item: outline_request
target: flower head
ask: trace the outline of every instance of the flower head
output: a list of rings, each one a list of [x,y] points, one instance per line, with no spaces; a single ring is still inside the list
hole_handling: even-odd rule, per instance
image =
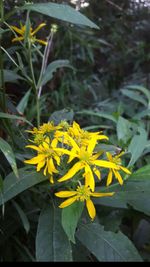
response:
[[[41,23],[34,31],[31,26],[29,30],[29,34],[28,38],[30,39],[31,43],[37,42],[44,45],[47,45],[47,42],[40,39],[37,39],[35,36],[35,35],[40,29],[46,25],[45,23]],[[16,37],[12,39],[12,42],[21,41],[25,39],[26,29],[26,25],[22,26],[20,27],[22,28],[15,27],[17,26],[11,26],[11,30],[12,29],[21,36],[17,37]]]
[[[111,184],[112,183],[113,173],[115,177],[118,181],[121,186],[123,184],[123,180],[119,172],[121,170],[126,173],[128,174],[132,174],[131,173],[127,168],[122,166],[121,163],[121,159],[120,157],[125,153],[123,152],[122,152],[117,155],[113,157],[109,152],[106,152],[106,155],[109,161],[109,162],[114,163],[115,163],[118,168],[118,170],[117,170],[112,167],[110,167],[109,173],[107,178],[107,182],[106,184],[107,186]]]
[[[92,220],[94,219],[96,215],[96,211],[93,203],[91,199],[89,198],[94,197],[102,197],[111,196],[115,193],[113,192],[109,193],[105,193],[91,192],[91,190],[88,186],[82,185],[76,187],[78,188],[74,191],[62,191],[55,193],[56,196],[62,198],[68,198],[68,199],[61,203],[59,207],[62,208],[64,208],[70,205],[76,201],[79,201],[84,202],[85,200],[87,210]]]

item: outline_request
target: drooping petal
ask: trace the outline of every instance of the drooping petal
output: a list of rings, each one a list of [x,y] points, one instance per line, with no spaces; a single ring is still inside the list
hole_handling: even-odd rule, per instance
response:
[[[116,178],[119,182],[120,185],[123,185],[123,180],[119,172],[118,171],[113,169],[114,174]]]
[[[27,145],[26,148],[30,148],[35,150],[41,152],[41,149],[38,147],[34,145]]]
[[[39,24],[39,25],[33,32],[32,30],[31,36],[35,35],[35,33],[39,31],[39,30],[47,24],[44,23],[43,23]]]
[[[113,158],[110,152],[106,152],[106,155],[109,160],[109,161],[113,161]]]
[[[87,163],[85,166],[85,171],[84,175],[85,179],[85,185],[88,187],[89,186],[93,192],[95,188],[95,181],[93,173],[89,165]]]
[[[68,172],[68,173],[63,176],[63,177],[58,180],[60,182],[62,182],[72,178],[80,169],[81,171],[81,168],[83,168],[81,164],[81,162],[77,162],[77,163],[73,165],[73,166]]]
[[[109,140],[109,138],[107,136],[103,135],[98,135],[97,138],[97,140],[103,140],[104,139]]]
[[[70,197],[75,195],[78,193],[75,191],[62,191],[55,193],[56,196],[62,198]]]
[[[51,158],[49,159],[48,160],[48,172],[49,174],[54,173],[58,173],[58,170],[56,169],[52,158]]]
[[[37,172],[41,170],[41,169],[45,164],[45,160],[41,161],[40,161],[37,166]]]
[[[21,35],[25,34],[24,33],[24,31],[23,30],[18,28],[19,27],[13,26],[11,26],[11,30],[12,28],[13,30]]]
[[[131,174],[131,171],[126,168],[127,167],[120,166],[120,169],[124,171],[125,173],[130,174]]]
[[[107,186],[108,186],[112,183],[112,179],[113,173],[111,169],[110,169],[107,179],[106,187]]]
[[[25,38],[23,37],[16,37],[12,39],[12,42],[19,41],[21,41]]]
[[[93,170],[94,174],[98,177],[99,181],[101,178],[101,174],[99,170],[95,167],[94,169],[93,167]]]
[[[50,175],[49,179],[50,183],[54,184],[52,183],[54,183],[53,175]]]
[[[76,201],[77,200],[77,196],[75,196],[73,197],[68,199],[63,202],[59,205],[60,208],[64,208],[70,205]]]
[[[46,45],[48,44],[48,42],[40,39],[35,38],[35,42],[36,41],[41,44]]]
[[[94,219],[96,215],[96,211],[93,203],[89,198],[87,201],[86,199],[86,205],[89,215],[93,221],[93,219]]]

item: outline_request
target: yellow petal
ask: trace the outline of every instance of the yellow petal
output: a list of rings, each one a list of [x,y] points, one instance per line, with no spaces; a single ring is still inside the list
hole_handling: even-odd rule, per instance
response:
[[[46,45],[48,44],[48,42],[40,39],[36,39],[35,37],[35,41],[36,41],[41,44]]]
[[[70,179],[80,170],[82,169],[80,168],[83,168],[80,162],[78,162],[74,165],[73,166],[70,170],[69,170],[67,174],[66,173],[63,177],[58,180],[60,182]]]
[[[39,163],[39,162],[44,160],[44,156],[43,155],[39,155],[37,156],[32,158],[28,160],[25,160],[24,163],[32,164],[36,164]]]
[[[111,168],[115,169],[119,169],[119,167],[114,163],[109,161],[101,160],[96,160],[92,162],[94,163],[94,164],[100,167]]]
[[[120,169],[124,171],[125,173],[130,174],[131,174],[131,171],[126,168],[127,167],[120,166]]]
[[[11,26],[11,30],[12,28],[13,30],[21,35],[25,34],[24,33],[24,31],[23,30],[18,28],[15,26]]]
[[[104,135],[99,135],[98,137],[97,135],[97,140],[101,140],[104,139],[108,140],[110,139],[106,136]]]
[[[13,42],[17,41],[21,41],[25,38],[23,37],[15,37],[17,38],[13,38],[12,41]]]
[[[45,160],[44,160],[40,162],[39,162],[37,166],[37,172],[41,170],[41,169],[45,164]]]
[[[45,23],[41,23],[33,32],[32,30],[31,36],[36,35],[34,34],[40,30],[40,29],[46,25]]]
[[[116,178],[119,182],[120,185],[123,185],[123,180],[119,172],[118,171],[113,169],[114,174]]]
[[[70,205],[76,201],[77,199],[77,197],[75,196],[73,197],[68,199],[61,203],[59,207],[62,208],[64,208]]]
[[[93,168],[93,171],[100,181],[101,178],[101,174],[100,172],[97,168]]]
[[[53,185],[54,181],[53,176],[51,174],[49,178],[50,183],[52,183]]]
[[[34,145],[27,145],[26,148],[30,148],[35,150],[41,152],[41,149],[38,147]]]
[[[93,151],[97,142],[97,139],[96,138],[92,138],[90,141],[89,145],[88,146],[87,150],[89,154],[92,154]]]
[[[109,186],[112,182],[112,177],[113,173],[111,169],[110,169],[107,179],[106,187],[107,186]]]
[[[93,202],[89,199],[90,200],[86,200],[86,205],[89,215],[93,221],[94,217],[95,219],[96,213],[96,212]]]
[[[62,198],[70,197],[75,195],[78,193],[75,191],[62,191],[55,193],[56,196]]]
[[[113,161],[113,158],[111,154],[112,153],[106,152],[106,155],[109,160],[109,161]]]
[[[54,173],[58,173],[58,170],[56,169],[52,158],[51,157],[48,161],[48,172],[49,174]]]
[[[95,182],[93,174],[91,169],[89,165],[87,164],[86,163],[84,176],[85,178],[85,185],[90,187],[93,192],[95,188]]]
[[[111,196],[115,194],[115,192],[105,193],[101,193],[93,192],[95,193],[91,193],[91,196],[96,197],[104,197]]]

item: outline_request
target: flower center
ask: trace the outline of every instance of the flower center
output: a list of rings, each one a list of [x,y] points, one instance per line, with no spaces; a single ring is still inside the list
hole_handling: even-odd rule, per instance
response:
[[[83,186],[78,186],[76,192],[77,190],[77,199],[81,201],[88,200],[90,197],[90,188]]]

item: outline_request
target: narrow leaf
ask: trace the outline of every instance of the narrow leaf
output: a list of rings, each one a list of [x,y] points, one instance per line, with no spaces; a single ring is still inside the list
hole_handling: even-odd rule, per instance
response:
[[[88,115],[95,116],[107,119],[112,121],[116,123],[117,121],[117,119],[113,116],[110,114],[103,112],[95,112],[88,110],[83,110],[75,113],[79,114]]]
[[[23,117],[15,115],[14,115],[7,113],[0,112],[0,118],[13,119],[17,120],[21,120],[27,123],[32,126],[33,126],[32,123],[27,120]]]
[[[25,110],[27,106],[31,91],[31,90],[32,89],[28,90],[20,101],[17,106],[17,110],[22,113],[24,113]]]
[[[17,202],[13,200],[13,204],[15,207],[19,215],[23,225],[26,232],[27,234],[29,232],[30,228],[30,224],[28,219],[25,213]]]
[[[15,173],[16,177],[18,177],[18,173],[17,166],[15,158],[15,156],[11,147],[7,142],[0,137],[0,149],[8,161],[12,168],[14,173]]]
[[[19,79],[23,80],[23,77],[22,77],[15,72],[13,71],[4,69],[3,72],[4,70],[4,81],[7,82],[13,82],[18,80]]]
[[[37,261],[44,262],[68,262],[72,261],[72,255],[71,246],[69,241],[62,227],[61,222],[61,210],[52,206],[52,203],[49,203],[41,212],[39,219],[37,232],[36,239],[36,257]]]

